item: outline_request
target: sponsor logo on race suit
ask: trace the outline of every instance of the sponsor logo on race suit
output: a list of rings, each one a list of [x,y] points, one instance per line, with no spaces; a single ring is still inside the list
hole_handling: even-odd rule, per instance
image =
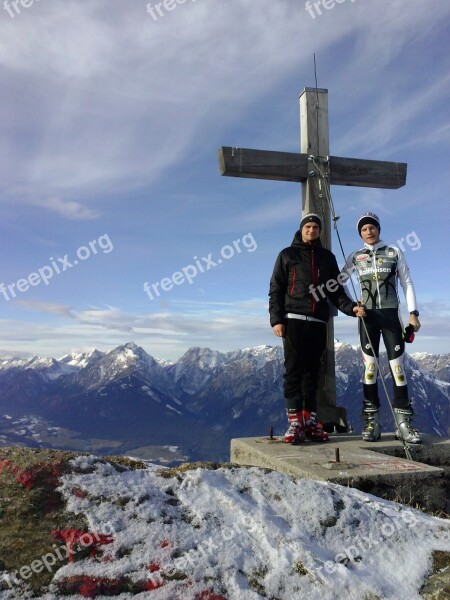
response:
[[[375,269],[374,267],[369,267],[365,269],[360,271],[360,275],[364,275],[376,273],[390,273],[392,269],[385,267]]]

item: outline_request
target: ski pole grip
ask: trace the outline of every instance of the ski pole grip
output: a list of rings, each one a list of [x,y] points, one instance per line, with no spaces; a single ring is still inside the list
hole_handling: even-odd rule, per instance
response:
[[[407,343],[411,343],[413,342],[415,337],[414,328],[410,323],[405,329],[402,334],[402,336],[403,340]]]

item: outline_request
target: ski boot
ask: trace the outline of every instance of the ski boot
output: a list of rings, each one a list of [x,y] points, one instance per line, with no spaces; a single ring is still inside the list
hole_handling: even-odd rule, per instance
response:
[[[380,439],[381,435],[381,430],[379,410],[378,407],[373,404],[369,401],[365,400],[363,404],[363,409],[364,429],[362,435],[363,441],[370,442],[374,442]]]
[[[289,427],[284,436],[284,442],[294,444],[300,443],[305,441],[305,425],[302,411],[290,412],[288,410],[288,415]]]
[[[305,434],[306,438],[312,441],[328,441],[329,439],[328,433],[323,429],[323,424],[316,420],[316,413],[305,410],[304,409],[303,413],[305,425]]]
[[[422,444],[422,439],[420,433],[412,427],[412,418],[414,413],[411,407],[406,408],[394,408],[394,414],[397,427],[395,434],[396,438],[410,444]]]

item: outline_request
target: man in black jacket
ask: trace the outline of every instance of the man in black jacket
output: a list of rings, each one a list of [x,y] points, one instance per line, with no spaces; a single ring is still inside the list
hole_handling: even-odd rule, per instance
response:
[[[269,303],[270,323],[276,336],[283,338],[285,371],[284,378],[284,393],[289,424],[284,439],[286,443],[299,443],[307,438],[314,441],[328,441],[328,435],[316,418],[317,401],[316,396],[321,358],[326,348],[327,338],[326,324],[329,318],[328,298],[341,311],[350,316],[365,317],[364,308],[351,300],[347,295],[342,284],[346,279],[345,274],[341,276],[334,254],[322,246],[319,237],[322,226],[319,216],[310,212],[302,218],[299,229],[295,234],[292,245],[279,253],[270,282]]]

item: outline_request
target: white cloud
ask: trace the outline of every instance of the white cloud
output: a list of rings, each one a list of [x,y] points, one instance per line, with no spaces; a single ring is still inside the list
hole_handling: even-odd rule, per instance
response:
[[[76,201],[65,201],[58,197],[52,197],[42,200],[34,200],[29,203],[33,205],[56,213],[65,218],[72,220],[92,220],[98,218],[100,215],[100,211],[87,207]]]
[[[230,1],[226,3],[206,2],[182,6],[156,23],[145,12],[145,4],[98,0],[87,3],[65,0],[64,4],[41,3],[14,19],[0,21],[0,61],[13,84],[4,87],[1,121],[6,132],[0,150],[4,170],[3,183],[8,186],[23,180],[34,183],[41,196],[75,187],[80,191],[103,189],[112,182],[118,187],[139,186],[153,181],[203,139],[202,134],[215,123],[216,133],[243,115],[257,99],[289,74],[299,77],[299,89],[311,73],[311,56],[300,49],[313,47],[319,57],[326,54],[334,43],[346,36],[354,36],[359,42],[354,63],[347,76],[357,79],[375,67],[372,90],[381,78],[380,68],[389,60],[392,50],[386,50],[388,38],[399,47],[414,33],[430,24],[432,11],[424,5],[412,7],[406,1],[391,2],[381,11],[369,2],[338,7],[312,22],[302,5],[285,0],[260,0],[258,4]],[[17,94],[27,94],[27,103],[17,102]],[[369,36],[371,41],[370,48],[364,44]]]
[[[234,303],[174,303],[172,309],[150,313],[133,314],[115,307],[92,307],[80,310],[64,305],[33,301],[21,302],[21,306],[53,315],[59,318],[47,324],[16,320],[12,321],[4,320],[0,322],[0,347],[14,347],[19,351],[58,356],[77,349],[97,348],[103,351],[132,340],[156,358],[177,359],[190,347],[197,346],[226,351],[263,344],[276,345],[281,341],[273,335],[269,324],[266,299],[253,298],[247,301]],[[424,315],[421,319],[423,326],[414,343],[407,348],[408,352],[423,351],[435,353],[449,351],[446,341],[450,336],[450,327],[447,315],[448,305],[442,305],[437,316],[432,318],[428,316],[428,307],[424,306]],[[335,321],[335,338],[358,345],[357,322],[354,318],[339,316]]]
[[[66,304],[62,303],[58,303],[38,300],[32,299],[26,299],[24,300],[16,300],[16,304],[21,307],[31,310],[43,313],[54,315],[59,317],[68,318],[73,318],[74,315],[70,306]]]

